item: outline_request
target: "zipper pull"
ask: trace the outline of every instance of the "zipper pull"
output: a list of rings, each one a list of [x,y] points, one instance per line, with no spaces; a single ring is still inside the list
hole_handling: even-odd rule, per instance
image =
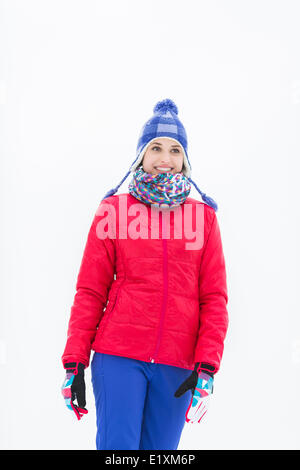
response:
[[[154,359],[151,359],[151,363],[154,363]]]

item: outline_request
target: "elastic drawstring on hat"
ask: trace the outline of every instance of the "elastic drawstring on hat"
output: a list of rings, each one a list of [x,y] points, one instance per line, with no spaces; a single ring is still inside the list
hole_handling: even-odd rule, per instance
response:
[[[212,198],[208,196],[200,190],[194,181],[190,178],[187,179],[193,184],[196,189],[200,194],[204,202],[205,202],[215,210],[215,212],[217,212],[218,208],[217,204]]]
[[[130,173],[131,171],[129,170],[119,184],[114,188],[113,188],[106,193],[102,200],[104,200],[104,199],[113,195],[117,192],[119,188],[126,179]]]
[[[188,178],[189,181],[193,184],[196,189],[200,194],[202,198],[202,200],[215,210],[216,213],[218,209],[217,203],[210,197],[200,190],[196,184],[192,179],[193,178]],[[119,188],[126,179],[130,173],[131,171],[129,170],[119,184],[114,188],[113,188],[106,193],[102,200],[103,200],[113,195],[117,192]]]

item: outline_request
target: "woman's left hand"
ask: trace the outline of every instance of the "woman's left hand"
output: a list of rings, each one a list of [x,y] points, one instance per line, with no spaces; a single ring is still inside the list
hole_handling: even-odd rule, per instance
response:
[[[197,374],[197,366],[196,364],[195,369],[187,379],[183,382],[174,395],[175,397],[179,397],[184,394],[187,390],[191,390],[192,396],[190,403],[188,407],[185,415],[186,421],[191,423],[200,422],[203,417],[206,413],[208,409],[209,402],[210,396],[213,391],[213,382],[214,380],[213,375],[210,375],[205,372],[200,370]]]
[[[190,403],[188,408],[186,412],[186,422],[192,422],[190,423],[200,422],[203,417],[206,413],[208,409],[209,402],[213,389],[213,378],[204,372],[200,372],[196,386]]]

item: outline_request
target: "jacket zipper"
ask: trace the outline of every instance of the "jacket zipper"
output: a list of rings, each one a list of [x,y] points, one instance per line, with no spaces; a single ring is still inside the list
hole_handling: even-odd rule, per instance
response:
[[[152,358],[150,358],[151,363],[154,363],[156,359],[161,339],[162,332],[162,328],[165,316],[167,299],[167,287],[168,283],[167,276],[167,241],[164,237],[163,239],[164,233],[162,228],[162,233],[163,255],[163,300],[162,311],[160,319],[159,332],[156,347],[155,352]],[[160,214],[162,217],[162,227],[163,225],[163,217],[161,211]]]

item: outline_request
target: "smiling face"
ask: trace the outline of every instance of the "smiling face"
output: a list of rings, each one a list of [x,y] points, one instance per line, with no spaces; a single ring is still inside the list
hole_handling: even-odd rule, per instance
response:
[[[160,137],[151,142],[145,153],[143,157],[142,164],[144,171],[152,175],[160,174],[166,172],[170,172],[174,174],[181,172],[183,167],[183,151],[181,145],[176,141],[172,139],[165,137]]]

